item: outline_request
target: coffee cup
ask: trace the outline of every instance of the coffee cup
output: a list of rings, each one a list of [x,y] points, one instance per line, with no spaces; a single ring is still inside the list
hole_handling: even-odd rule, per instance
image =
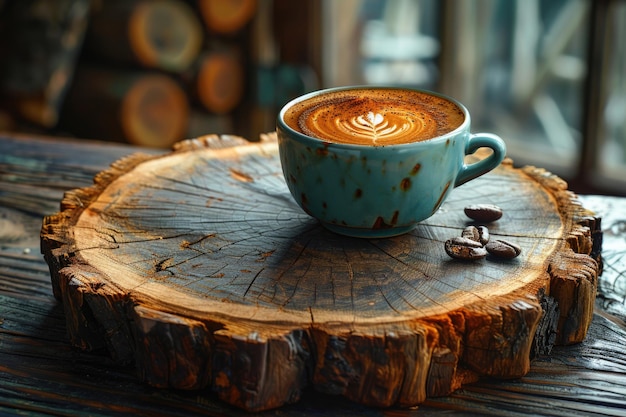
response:
[[[432,216],[455,188],[496,168],[505,156],[506,146],[500,137],[487,133],[470,134],[470,115],[467,109],[456,100],[434,92],[406,88],[355,86],[315,91],[292,100],[281,109],[277,118],[277,134],[280,159],[285,180],[293,198],[305,212],[319,220],[324,227],[339,234],[367,238],[389,237],[411,231],[420,222]],[[475,153],[480,148],[490,148],[493,152],[477,162],[465,163],[465,156]]]

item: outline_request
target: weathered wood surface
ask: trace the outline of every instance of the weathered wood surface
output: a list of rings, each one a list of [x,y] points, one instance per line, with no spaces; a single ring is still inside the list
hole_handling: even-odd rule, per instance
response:
[[[64,190],[88,186],[97,173],[107,168],[108,164],[138,150],[128,146],[76,141],[0,137],[0,267],[0,415],[38,415],[101,416],[116,414],[163,416],[244,416],[249,414],[218,401],[215,394],[203,390],[185,391],[151,388],[137,379],[132,366],[121,366],[100,352],[88,352],[72,349],[67,339],[64,309],[52,296],[48,268],[37,251],[42,216],[55,213]],[[261,413],[266,416],[416,416],[484,415],[505,416],[547,415],[562,416],[622,415],[626,407],[626,331],[623,299],[626,295],[624,263],[624,231],[619,232],[626,212],[626,199],[595,197],[593,206],[602,214],[605,233],[603,255],[605,268],[600,280],[600,301],[611,300],[611,311],[607,312],[605,302],[599,302],[586,339],[580,344],[555,347],[550,356],[541,356],[531,361],[531,370],[525,377],[511,380],[482,379],[467,385],[448,396],[429,399],[417,409],[400,409],[382,410],[359,405],[336,396],[329,396],[305,390],[301,401],[297,404]]]
[[[42,230],[42,250],[50,267],[55,296],[64,302],[71,343],[87,350],[106,349],[119,363],[134,363],[143,379],[151,385],[181,389],[210,389],[225,401],[248,410],[264,410],[297,401],[308,386],[329,394],[340,394],[356,402],[379,407],[419,405],[430,397],[446,395],[481,376],[504,378],[523,377],[529,370],[532,350],[549,351],[554,341],[561,345],[583,341],[592,318],[599,266],[599,220],[583,209],[562,180],[538,168],[514,169],[510,163],[456,191],[435,216],[419,225],[413,233],[391,239],[363,240],[335,236],[299,210],[290,198],[282,176],[275,142],[231,145],[232,137],[206,137],[178,144],[173,153],[155,158],[139,155],[126,158],[96,176],[94,186],[66,193],[58,215],[46,217]],[[503,237],[523,247],[523,254],[512,261],[487,260],[473,263],[453,261],[444,253],[443,242],[469,224],[462,207],[476,201],[500,205],[506,214],[489,228],[493,238]]]

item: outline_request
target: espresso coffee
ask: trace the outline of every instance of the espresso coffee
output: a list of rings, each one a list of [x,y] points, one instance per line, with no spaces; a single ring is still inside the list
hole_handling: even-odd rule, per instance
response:
[[[454,103],[441,97],[423,92],[389,88],[373,89],[363,88],[329,92],[308,99],[295,104],[284,113],[284,121],[291,128],[308,136],[330,142],[372,146],[393,145],[427,140],[449,133],[462,125],[465,117],[463,111]]]
[[[317,219],[327,229],[346,236],[372,238],[396,236],[413,230],[418,223],[436,214],[453,189],[493,170],[501,163],[506,153],[506,147],[501,138],[489,133],[471,134],[470,117],[466,108],[454,99],[428,91],[405,88],[369,86],[346,87],[315,91],[296,98],[283,106],[278,113],[276,121],[277,142],[284,180],[294,200],[304,212]],[[451,241],[449,250],[468,253],[471,257],[486,256],[486,251]],[[481,148],[489,148],[492,152],[467,164],[466,157]],[[480,237],[473,244],[483,245]]]

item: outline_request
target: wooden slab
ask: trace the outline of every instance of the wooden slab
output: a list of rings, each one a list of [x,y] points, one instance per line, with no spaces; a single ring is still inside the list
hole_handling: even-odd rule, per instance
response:
[[[493,172],[456,189],[440,211],[409,234],[393,238],[367,240],[343,237],[327,231],[295,205],[283,180],[275,140],[252,144],[227,136],[208,136],[180,143],[166,156],[133,155],[117,162],[96,177],[92,187],[66,192],[59,214],[45,217],[41,235],[42,252],[50,267],[54,293],[63,303],[72,344],[88,350],[106,349],[117,362],[133,364],[143,380],[158,387],[214,391],[221,399],[247,410],[262,410],[297,401],[305,387],[343,396],[357,402],[378,407],[419,405],[428,397],[444,395],[481,376],[509,378],[525,375],[533,355],[548,352],[554,343],[567,344],[583,341],[591,320],[599,270],[601,236],[599,219],[584,209],[561,179],[537,167],[514,168],[510,160]],[[502,261],[489,258],[476,262],[461,262],[447,257],[443,243],[470,223],[462,208],[471,203],[492,203],[504,208],[504,217],[488,226],[492,236],[518,244],[524,250],[517,259]]]

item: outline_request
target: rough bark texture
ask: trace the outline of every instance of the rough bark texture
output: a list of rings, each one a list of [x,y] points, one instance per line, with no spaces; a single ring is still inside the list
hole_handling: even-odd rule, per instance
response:
[[[45,217],[41,235],[42,250],[50,268],[55,296],[63,301],[71,342],[84,349],[105,349],[120,363],[134,363],[142,379],[153,385],[181,389],[211,389],[223,400],[247,410],[262,410],[297,401],[306,386],[372,406],[415,406],[434,396],[444,395],[481,376],[508,378],[524,376],[528,371],[538,328],[543,351],[549,350],[550,329],[545,312],[554,318],[556,309],[546,307],[545,296],[552,297],[560,312],[554,340],[565,345],[583,340],[592,317],[599,263],[599,221],[583,209],[564,182],[543,170],[531,167],[516,170],[508,160],[495,171],[456,189],[440,211],[408,234],[390,239],[358,240],[329,233],[301,211],[292,200],[283,181],[276,145],[271,139],[254,145],[231,137],[209,136],[179,143],[170,154],[158,157],[136,155],[122,159],[96,176],[94,186],[67,192],[57,215]],[[504,238],[522,247],[522,255],[503,262],[490,258],[471,263],[452,260],[446,254],[442,243],[469,224],[462,207],[476,202],[497,204],[504,209],[504,217],[489,226],[492,238]]]

